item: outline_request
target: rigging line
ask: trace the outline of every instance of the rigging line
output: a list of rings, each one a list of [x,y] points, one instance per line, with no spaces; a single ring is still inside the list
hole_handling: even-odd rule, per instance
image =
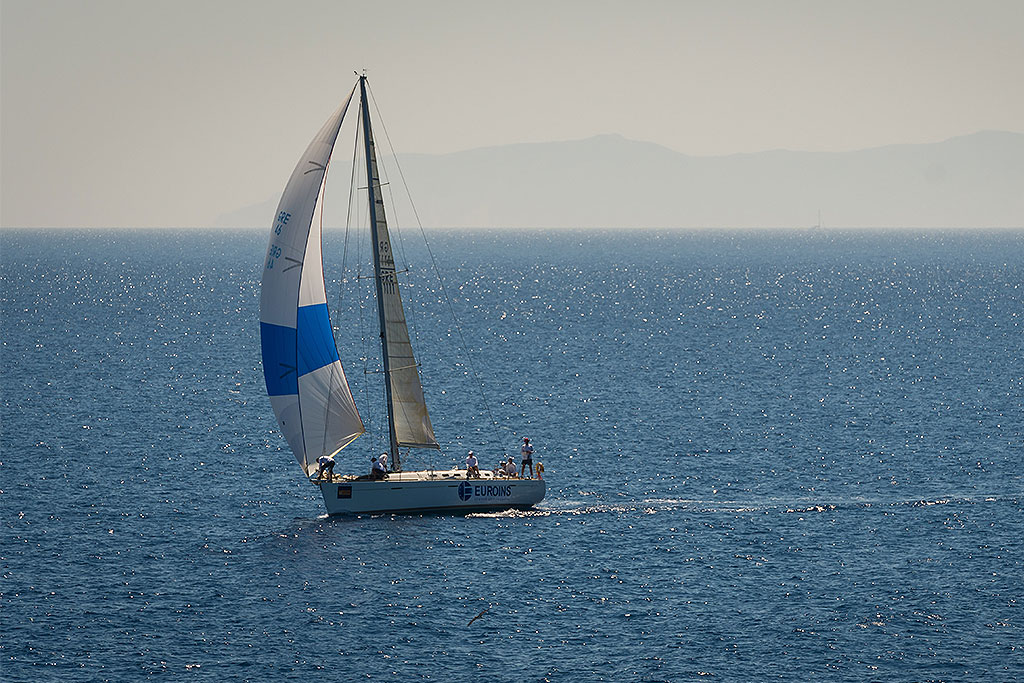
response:
[[[340,448],[335,448],[336,443],[330,443],[331,452],[328,454],[328,445],[329,425],[332,403],[340,401],[335,397],[335,388],[345,386],[350,396],[352,390],[348,387],[339,355],[339,361],[336,368],[334,362],[330,366],[330,383],[325,404],[323,430],[321,444],[322,455],[335,454],[350,444],[359,434],[352,438],[346,440]],[[323,168],[324,172],[320,194],[319,219],[321,262],[321,274],[323,274],[324,234],[323,227],[326,210],[326,198],[327,176],[329,171],[331,158]],[[341,313],[343,285],[339,284],[338,306],[336,310]],[[331,340],[337,352],[337,342],[334,335],[334,327],[331,323]],[[328,310],[328,318],[330,321],[330,314]]]
[[[359,141],[358,134],[358,125],[357,127],[352,158],[353,160],[352,169],[350,175],[350,180],[347,212],[346,216],[345,237],[342,264],[342,270],[343,278],[348,272],[347,261],[348,257],[350,233],[353,221],[352,216],[355,205],[355,200],[357,180],[356,176],[358,163],[357,162],[358,145]],[[339,307],[343,290],[340,286],[339,291]]]
[[[348,261],[353,220],[354,200],[355,193],[354,188],[357,183],[355,178],[357,165],[355,151],[359,148],[355,148],[353,154],[353,163],[351,171],[346,216],[341,275],[338,286],[337,309],[339,317],[342,313],[345,290],[347,285]],[[332,326],[332,332],[340,332],[340,327]],[[358,144],[358,133],[353,144]],[[358,259],[358,245],[356,251],[356,259]],[[364,434],[367,426],[363,424]],[[364,394],[363,405],[366,405]],[[350,386],[349,393],[353,394]],[[351,399],[355,402],[354,394]],[[358,406],[355,410],[358,414]],[[362,416],[359,420],[362,424]]]
[[[342,280],[339,284],[339,291],[338,298],[340,311],[342,297],[346,283],[346,279],[348,272],[348,260],[353,219],[354,202],[356,179],[356,158],[354,149],[353,156],[353,165],[350,174],[350,180],[348,201],[346,217],[344,245],[342,263]],[[358,145],[358,136],[355,142]],[[357,254],[356,258],[358,258],[358,247]],[[354,280],[358,280],[357,276]]]
[[[327,455],[327,446],[330,412],[335,387],[340,384],[336,370],[332,362],[330,374],[330,381],[327,393],[327,399],[324,403],[324,426],[321,438],[321,455]],[[320,256],[321,260],[320,267],[322,276],[324,271],[323,264],[324,241],[323,236],[323,217],[325,212],[327,179],[330,166],[330,155],[323,169],[323,177],[321,181],[319,209],[319,226]],[[331,334],[331,342],[337,349],[337,344],[332,329]],[[328,320],[331,318],[328,310]],[[333,156],[333,146],[331,152]]]
[[[377,317],[370,314],[374,307],[374,283],[362,290],[359,312],[359,333],[364,371],[364,380],[362,384],[364,404],[368,412],[368,417],[374,427],[371,431],[370,446],[372,454],[387,450],[383,443],[387,436],[386,403],[387,389],[382,381],[378,386],[381,396],[370,396],[375,393],[372,382],[365,381],[368,375],[382,370],[369,371],[371,359],[380,367],[384,361],[377,354],[380,347],[371,341],[368,329],[377,325]],[[362,202],[356,199],[358,247],[357,264],[357,280],[376,281],[371,257],[363,257],[363,253],[372,254],[373,250],[368,201]],[[360,106],[353,155],[353,174],[355,191],[368,190],[370,181],[364,177],[366,170],[362,148],[366,145],[363,141],[362,110]],[[371,274],[363,275],[363,271],[368,268]],[[365,180],[365,187],[360,183],[361,179]],[[374,322],[368,323],[368,316]]]
[[[381,355],[383,351],[376,342],[379,338],[379,318],[372,313],[376,310],[374,305],[376,272],[373,263],[374,246],[373,242],[372,219],[369,203],[369,187],[370,183],[365,162],[365,144],[362,120],[363,110],[360,106],[359,130],[357,134],[359,148],[356,152],[356,158],[360,160],[358,172],[366,187],[362,188],[366,193],[358,204],[360,215],[359,221],[360,231],[360,276],[370,281],[369,286],[364,288],[363,294],[365,302],[360,311],[360,332],[364,362],[368,368],[373,363],[382,371],[383,360]],[[375,387],[372,383],[366,382],[366,401],[371,411],[375,427],[373,439],[371,443],[373,453],[379,453],[382,449],[387,450],[386,442],[388,431],[386,389],[382,381]]]
[[[357,284],[362,279],[361,234],[359,227],[361,223],[358,195],[360,160],[359,153],[361,137],[361,127],[357,118],[353,142],[352,167],[350,175],[349,202],[346,220],[346,239],[345,272],[348,273],[348,251],[351,247],[355,251],[353,268],[354,274],[353,282]],[[368,384],[365,380],[369,362],[365,329],[364,307],[360,299],[362,292],[355,286],[356,303],[357,337],[359,341],[359,353],[362,363],[363,379],[359,384],[359,390],[362,396],[362,404],[366,412],[366,421],[369,425],[369,438],[371,450],[376,449],[376,418],[372,407],[376,404],[370,400]],[[350,233],[354,233],[351,237],[353,246],[349,246]]]
[[[387,131],[367,82],[367,88],[389,147],[392,151],[392,155],[410,205],[433,268],[436,277],[449,309],[450,314],[457,330],[472,373],[479,390],[482,402],[490,420],[496,440],[500,444],[504,443],[499,430],[498,424],[487,401],[482,382],[474,364],[461,326],[455,314],[454,308],[432,250],[426,236],[423,226],[401,167]],[[503,455],[508,456],[507,450],[502,446]]]

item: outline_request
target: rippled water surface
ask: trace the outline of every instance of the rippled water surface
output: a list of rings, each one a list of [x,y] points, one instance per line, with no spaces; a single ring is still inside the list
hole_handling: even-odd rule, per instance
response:
[[[531,513],[326,518],[318,490],[306,484],[277,429],[262,383],[257,318],[264,231],[6,231],[0,234],[2,434],[0,438],[0,678],[13,681],[194,680],[680,681],[687,680],[955,681],[1024,679],[1024,236],[1023,232],[431,232],[431,245],[458,323],[454,325],[442,292],[428,277],[430,254],[410,244],[407,301],[441,454],[411,457],[410,466],[455,464],[473,447],[488,466],[526,434],[534,438],[548,478],[548,498]],[[368,424],[375,427],[372,350],[359,340],[369,324],[359,292],[340,295],[343,234],[327,233],[325,255],[340,352]],[[344,452],[343,465],[362,470],[381,442],[368,435]]]

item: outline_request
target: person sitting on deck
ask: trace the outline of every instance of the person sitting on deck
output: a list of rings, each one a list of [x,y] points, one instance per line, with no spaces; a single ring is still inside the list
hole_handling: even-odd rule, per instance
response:
[[[318,459],[318,470],[315,478],[319,480],[323,480],[325,471],[327,474],[326,480],[330,482],[333,478],[333,469],[335,465],[335,461],[332,455],[323,454]]]
[[[510,456],[506,464],[504,473],[509,477],[516,477],[518,474],[518,469],[512,456]]]
[[[381,480],[387,477],[386,462],[386,454],[379,457],[375,456],[372,460],[371,473],[371,479]]]
[[[472,477],[480,477],[480,473],[477,459],[473,451],[469,451],[466,459],[467,469],[467,478]]]

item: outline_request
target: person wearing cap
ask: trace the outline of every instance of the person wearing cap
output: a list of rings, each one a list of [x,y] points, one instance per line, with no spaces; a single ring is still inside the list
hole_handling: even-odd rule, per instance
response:
[[[467,478],[475,476],[476,477],[480,477],[480,473],[478,465],[478,460],[471,449],[468,453],[466,460],[467,468]]]
[[[383,479],[387,476],[385,461],[386,455],[378,457],[376,456],[372,457],[371,476],[372,479]]]
[[[523,439],[523,444],[521,449],[522,461],[520,476],[524,475],[526,467],[529,467],[531,474],[531,478],[535,477],[532,458],[534,451],[529,438],[524,436]]]

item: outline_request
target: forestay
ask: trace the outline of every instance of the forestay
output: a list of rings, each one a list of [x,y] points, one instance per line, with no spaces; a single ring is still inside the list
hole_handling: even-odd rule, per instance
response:
[[[336,453],[365,431],[343,371],[331,329],[323,276],[320,215],[327,167],[343,120],[355,90],[326,122],[298,162],[285,189],[276,213],[264,264],[260,310],[262,356],[267,390],[281,430],[307,475],[311,473],[320,455]]]

